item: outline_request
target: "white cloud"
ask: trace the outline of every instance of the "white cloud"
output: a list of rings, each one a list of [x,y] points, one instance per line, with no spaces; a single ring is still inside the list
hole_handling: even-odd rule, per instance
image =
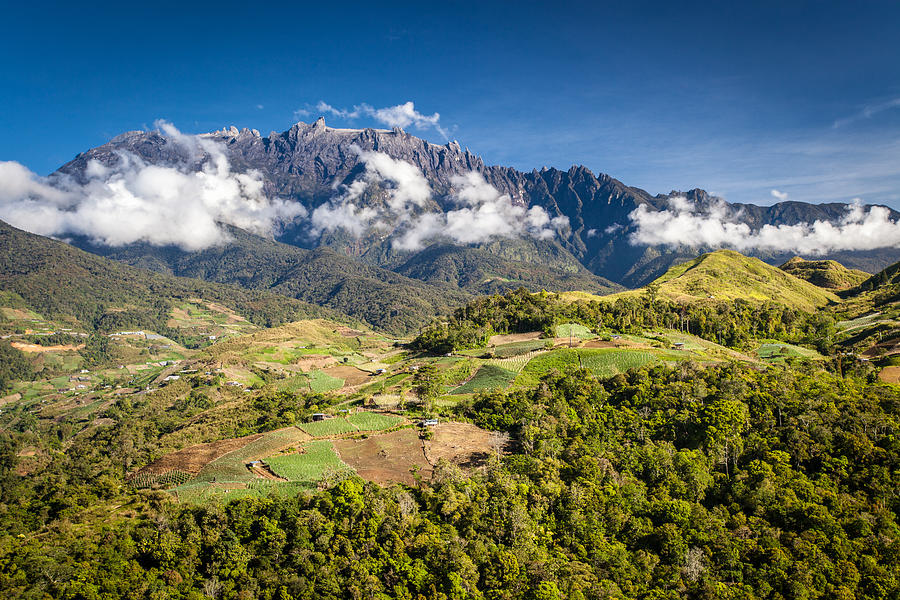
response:
[[[415,109],[414,103],[410,101],[394,106],[377,108],[365,103],[354,106],[352,110],[337,108],[323,101],[319,101],[315,107],[316,111],[333,115],[342,119],[353,120],[363,117],[369,117],[389,127],[397,127],[406,128],[412,126],[419,130],[433,129],[446,139],[448,133],[440,124],[440,114],[436,112],[431,115],[422,114]],[[307,109],[302,109],[295,112],[294,114],[307,116],[311,112]]]
[[[528,208],[514,204],[509,196],[501,193],[475,171],[452,177],[451,182],[457,189],[450,199],[459,207],[445,212],[427,211],[432,191],[421,170],[411,164],[379,152],[355,149],[366,168],[362,177],[344,187],[340,195],[315,209],[311,217],[311,234],[316,235],[341,228],[358,238],[371,228],[394,233],[393,246],[401,250],[418,250],[433,239],[444,238],[462,244],[480,243],[496,238],[514,238],[528,235],[540,239],[549,239],[570,224],[565,216],[551,217],[542,207]],[[359,201],[366,190],[374,183],[384,187],[387,195],[383,207],[377,209],[370,206],[362,208]]]
[[[788,193],[780,191],[776,189],[772,189],[770,192],[771,196],[781,201],[785,201],[788,197]]]
[[[811,255],[819,255],[842,250],[868,250],[890,247],[900,247],[900,223],[891,220],[889,209],[877,205],[864,209],[857,198],[848,208],[847,214],[837,223],[822,221],[792,225],[765,225],[755,232],[728,213],[728,207],[724,202],[714,205],[704,212],[699,212],[686,198],[672,198],[669,209],[658,211],[651,210],[647,205],[641,205],[629,215],[636,228],[629,240],[634,244],[700,247],[729,247],[740,251],[763,250],[789,252]]]
[[[311,235],[319,235],[324,231],[334,231],[342,228],[358,238],[380,218],[398,219],[402,222],[408,220],[413,211],[424,206],[431,196],[431,189],[421,170],[409,163],[375,151],[364,151],[353,145],[352,150],[358,154],[360,160],[366,167],[363,176],[344,187],[340,195],[316,208],[311,217]],[[369,186],[378,183],[386,188],[386,206],[383,211],[370,207],[360,207],[357,202]]]
[[[528,208],[514,204],[508,195],[502,194],[487,182],[480,173],[470,172],[464,175],[458,175],[451,178],[451,183],[458,188],[453,200],[461,207],[442,213],[427,213],[413,220],[394,243],[395,247],[406,250],[420,249],[427,241],[441,237],[448,238],[457,243],[470,244],[482,243],[498,237],[511,238],[530,236],[540,239],[551,239],[557,232],[569,226],[568,218],[563,216],[552,218],[543,207],[535,206]]]
[[[0,218],[15,226],[38,234],[58,236],[75,234],[88,236],[99,243],[116,246],[142,241],[157,245],[176,245],[187,250],[199,250],[227,241],[228,237],[222,225],[233,225],[261,235],[272,235],[273,229],[307,213],[302,206],[294,202],[267,198],[263,192],[263,180],[260,172],[233,173],[222,146],[211,139],[182,134],[169,123],[157,122],[158,126],[169,142],[178,146],[192,162],[201,161],[200,171],[187,164],[165,166],[146,164],[138,155],[120,151],[116,165],[108,167],[94,161],[89,162],[85,171],[86,183],[80,184],[67,177],[41,178],[16,162],[0,163]]]

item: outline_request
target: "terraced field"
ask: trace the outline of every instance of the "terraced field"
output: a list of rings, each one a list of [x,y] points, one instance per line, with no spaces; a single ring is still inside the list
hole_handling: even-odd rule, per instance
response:
[[[607,377],[662,360],[675,360],[687,358],[686,356],[674,353],[658,353],[641,350],[617,349],[560,349],[541,354],[529,361],[517,379],[517,383],[528,384],[536,383],[542,374],[554,369],[562,370],[568,367],[584,367],[599,377]]]
[[[308,442],[298,452],[270,457],[264,462],[276,475],[293,482],[300,482],[313,485],[322,480],[327,473],[344,471],[352,472],[351,468],[340,460],[334,449],[331,441],[325,440]]]
[[[338,435],[357,431],[357,428],[346,419],[341,417],[319,421],[315,421],[298,425],[302,429],[314,437],[321,437]]]
[[[783,362],[784,358],[795,357],[801,357],[816,360],[823,359],[822,355],[814,350],[790,344],[779,342],[762,343],[753,353],[761,359],[770,362]]]
[[[298,428],[293,427],[270,432],[238,449],[223,455],[202,468],[197,477],[190,483],[209,482],[248,482],[256,477],[248,470],[247,465],[251,461],[261,459],[283,449],[304,442],[310,437]]]
[[[379,413],[367,412],[354,413],[347,417],[347,421],[361,431],[379,431],[389,429],[402,423],[404,419],[398,416]]]
[[[451,394],[461,394],[472,393],[481,390],[495,389],[505,387],[512,383],[516,378],[517,372],[492,364],[486,364],[480,367],[473,378],[464,384],[452,390]]]
[[[585,340],[593,339],[597,337],[589,328],[583,325],[574,323],[559,324],[556,327],[555,335],[559,338],[565,338],[572,337]]]
[[[532,351],[524,354],[508,358],[500,358],[490,359],[484,362],[487,365],[492,365],[518,373],[522,371],[527,363],[541,353],[540,351]]]

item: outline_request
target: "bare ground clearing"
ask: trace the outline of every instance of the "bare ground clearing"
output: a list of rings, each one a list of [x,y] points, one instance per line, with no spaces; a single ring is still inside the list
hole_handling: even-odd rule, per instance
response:
[[[335,357],[328,355],[309,355],[294,362],[293,364],[305,371],[317,368],[327,367],[336,363]]]
[[[11,342],[10,344],[12,347],[24,352],[31,353],[39,353],[59,351],[76,351],[85,347],[85,344],[75,345],[64,345],[44,346],[20,342]]]
[[[479,466],[485,463],[492,453],[502,450],[508,443],[508,436],[482,429],[472,424],[464,423],[446,422],[433,427],[433,439],[425,441],[425,454],[428,461],[434,466],[442,458],[462,467],[470,468]]]
[[[425,456],[422,443],[417,433],[411,429],[403,429],[392,433],[373,436],[363,440],[342,439],[333,441],[335,449],[343,461],[355,469],[361,477],[379,484],[401,483],[415,486],[415,479],[410,469],[418,466],[418,472],[425,481],[431,480],[432,467]]]
[[[895,384],[900,383],[900,366],[889,366],[884,368],[879,372],[878,376],[880,380],[889,383],[893,383]]]
[[[323,370],[327,375],[345,380],[345,387],[356,386],[368,382],[371,378],[371,374],[351,366],[337,366],[324,369]]]
[[[537,331],[536,332],[532,332],[513,334],[504,334],[491,336],[488,341],[489,346],[493,345],[493,346],[510,343],[528,341],[540,339],[542,332]]]
[[[144,467],[139,472],[154,474],[161,474],[171,470],[180,470],[196,475],[207,464],[229,452],[236,450],[259,438],[264,434],[255,434],[250,436],[229,439],[193,446],[171,453]]]

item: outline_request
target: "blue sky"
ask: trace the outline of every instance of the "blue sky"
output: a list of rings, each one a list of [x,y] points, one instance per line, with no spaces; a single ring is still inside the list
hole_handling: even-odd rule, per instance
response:
[[[314,120],[320,100],[348,112],[361,103],[379,109],[411,101],[422,114],[440,113],[440,128],[491,163],[524,169],[582,164],[654,193],[701,187],[737,202],[774,203],[773,188],[790,199],[812,202],[862,200],[900,206],[900,4],[893,2],[626,2],[540,3],[520,2],[364,3],[159,3],[18,3],[4,8],[6,26],[0,45],[0,160],[15,160],[44,175],[79,153],[126,130],[145,128],[164,118],[187,132],[201,132],[232,125],[280,132],[299,119]],[[374,117],[342,118],[329,113],[325,119],[333,126],[379,126]],[[446,141],[435,127],[408,130],[436,142]]]

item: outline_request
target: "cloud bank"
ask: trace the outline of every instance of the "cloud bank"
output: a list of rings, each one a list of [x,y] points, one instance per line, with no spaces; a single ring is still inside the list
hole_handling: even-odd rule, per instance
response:
[[[654,211],[643,204],[629,214],[635,229],[630,235],[631,244],[701,247],[726,247],[740,251],[761,250],[780,252],[793,252],[809,255],[820,255],[835,251],[866,250],[900,246],[900,224],[891,219],[889,208],[873,206],[866,210],[857,198],[848,208],[847,214],[837,223],[818,220],[812,223],[801,223],[794,225],[765,225],[756,231],[729,214],[727,205],[723,202],[702,212],[685,198],[671,198],[669,210]]]
[[[451,182],[457,189],[452,200],[461,207],[441,213],[427,213],[417,218],[394,242],[395,247],[405,250],[419,250],[427,241],[443,236],[462,244],[474,244],[486,242],[495,237],[514,238],[529,236],[539,239],[549,239],[570,224],[566,216],[552,218],[543,207],[535,206],[528,208],[514,204],[508,195],[502,194],[487,182],[480,173],[470,172],[452,177]]]
[[[263,180],[260,172],[233,173],[222,146],[211,140],[183,134],[168,123],[157,122],[162,134],[192,160],[201,162],[201,170],[194,170],[185,165],[160,166],[148,164],[135,154],[119,151],[117,164],[109,168],[92,159],[85,170],[86,183],[79,183],[67,176],[39,177],[17,162],[0,162],[0,218],[21,229],[48,236],[84,235],[99,243],[115,247],[136,242],[146,242],[156,245],[175,245],[192,252],[228,241],[228,236],[222,225],[233,225],[261,235],[269,235],[279,226],[305,214],[305,209],[297,203],[267,198],[263,192]]]
[[[448,137],[447,132],[440,124],[440,114],[436,112],[431,115],[422,114],[416,110],[413,102],[409,101],[395,106],[380,108],[375,108],[368,104],[364,103],[354,106],[352,110],[337,108],[323,101],[319,101],[314,108],[320,113],[326,113],[343,119],[354,120],[363,117],[369,117],[389,127],[395,127],[407,128],[412,126],[419,130],[433,129],[446,139]],[[299,110],[297,115],[308,115],[310,110]]]
[[[363,176],[344,188],[340,195],[315,209],[310,218],[312,235],[343,229],[357,238],[372,229],[395,233],[392,245],[399,250],[418,250],[431,241],[442,238],[462,244],[478,244],[497,238],[515,238],[529,236],[539,239],[548,239],[570,224],[565,216],[552,218],[542,206],[528,208],[514,204],[509,196],[501,193],[476,172],[455,176],[451,179],[454,189],[450,199],[458,208],[439,212],[429,209],[432,191],[425,177],[416,166],[383,153],[357,150],[360,160],[367,167]],[[384,205],[376,209],[370,204],[364,206],[358,201],[372,185],[380,186],[387,193]]]

